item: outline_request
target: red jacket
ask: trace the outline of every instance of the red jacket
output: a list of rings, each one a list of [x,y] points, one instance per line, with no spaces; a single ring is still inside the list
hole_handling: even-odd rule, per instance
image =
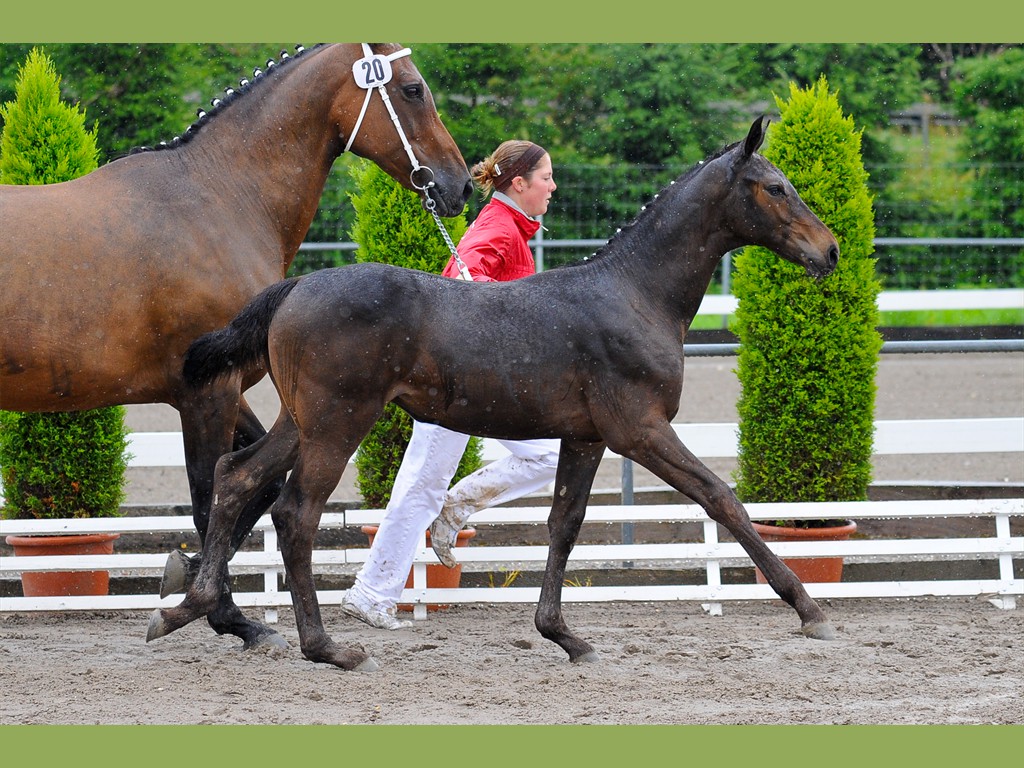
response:
[[[534,257],[527,243],[540,227],[540,223],[501,201],[492,197],[460,240],[457,249],[474,280],[479,282],[515,280],[532,274],[536,271]],[[448,277],[457,277],[459,273],[453,256],[442,274]]]

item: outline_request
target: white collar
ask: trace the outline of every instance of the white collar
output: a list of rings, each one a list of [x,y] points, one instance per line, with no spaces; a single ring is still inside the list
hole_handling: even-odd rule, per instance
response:
[[[530,216],[510,197],[505,193],[495,190],[492,194],[492,199],[496,199],[512,208],[528,218],[532,220],[537,220],[537,217]]]

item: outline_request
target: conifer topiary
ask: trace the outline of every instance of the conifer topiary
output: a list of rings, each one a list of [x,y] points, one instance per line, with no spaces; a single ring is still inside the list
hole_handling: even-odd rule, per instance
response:
[[[4,501],[3,516],[9,518],[107,517],[120,515],[124,492],[127,438],[123,406],[63,413],[23,413],[0,411],[0,465],[2,469]],[[15,100],[0,107],[4,126],[0,141],[0,184],[47,184],[70,180],[97,168],[96,129],[86,130],[84,112],[60,102],[60,78],[48,56],[33,48],[18,75]]]
[[[353,165],[351,172],[355,190],[349,194],[356,214],[350,236],[358,246],[355,256],[357,262],[378,262],[436,273],[442,272],[451,255],[432,217],[422,207],[419,196],[401,187],[377,166],[365,161]],[[357,484],[365,504],[372,509],[387,506],[397,472],[412,434],[412,418],[395,404],[388,404],[381,417],[361,444],[356,454]],[[457,481],[481,466],[481,441],[474,437],[470,441],[453,480]],[[459,241],[468,226],[463,214],[443,221],[454,243]]]
[[[782,121],[772,125],[764,155],[786,174],[807,204],[832,231],[841,247],[838,267],[832,275],[818,281],[807,278],[803,269],[762,248],[747,248],[737,257],[734,289],[740,303],[732,326],[740,339],[737,374],[741,387],[739,403],[739,456],[735,477],[738,497],[747,502],[849,501],[866,499],[871,479],[876,369],[882,339],[877,330],[877,296],[881,286],[875,274],[873,211],[861,154],[861,136],[850,117],[844,117],[835,92],[830,93],[824,76],[816,84],[802,90],[791,84],[789,101],[777,99]]]

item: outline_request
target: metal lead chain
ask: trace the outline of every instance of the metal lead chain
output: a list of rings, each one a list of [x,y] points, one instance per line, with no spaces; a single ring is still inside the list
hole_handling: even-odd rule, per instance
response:
[[[433,183],[423,188],[425,199],[425,206],[432,216],[454,260],[463,279],[471,282],[472,278],[466,265],[459,254],[456,247],[436,210],[436,202],[430,197],[429,188]]]

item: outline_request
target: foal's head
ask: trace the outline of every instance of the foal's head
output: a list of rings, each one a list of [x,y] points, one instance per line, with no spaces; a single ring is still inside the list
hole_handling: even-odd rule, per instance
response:
[[[752,125],[745,140],[737,145],[728,155],[732,162],[729,172],[731,188],[724,206],[723,221],[743,243],[764,246],[787,260],[804,267],[811,277],[825,277],[837,267],[839,249],[836,239],[830,231],[802,200],[786,176],[770,162],[755,152],[764,141],[767,120],[759,117]]]

